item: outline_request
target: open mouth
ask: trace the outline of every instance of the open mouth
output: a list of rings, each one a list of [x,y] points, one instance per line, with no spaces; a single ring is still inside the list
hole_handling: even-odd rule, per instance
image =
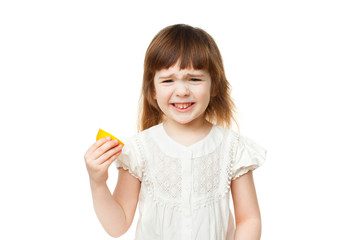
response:
[[[192,106],[194,103],[172,103],[172,105],[176,108],[181,109],[183,109],[181,110],[186,109]]]

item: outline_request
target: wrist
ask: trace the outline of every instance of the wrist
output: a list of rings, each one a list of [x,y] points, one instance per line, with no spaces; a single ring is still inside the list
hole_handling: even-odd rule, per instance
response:
[[[90,179],[90,185],[92,189],[100,188],[104,188],[107,187],[107,183],[102,181],[95,181],[92,179]]]

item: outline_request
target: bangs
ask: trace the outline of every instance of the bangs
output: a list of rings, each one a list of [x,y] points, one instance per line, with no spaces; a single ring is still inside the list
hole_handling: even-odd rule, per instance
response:
[[[209,70],[210,66],[210,42],[209,35],[201,29],[195,28],[189,26],[179,25],[179,27],[174,27],[171,29],[165,29],[158,34],[148,49],[149,63],[147,64],[147,68],[154,72],[164,68],[167,69],[175,64],[179,59],[180,63],[180,69],[192,68],[197,69],[205,69]]]

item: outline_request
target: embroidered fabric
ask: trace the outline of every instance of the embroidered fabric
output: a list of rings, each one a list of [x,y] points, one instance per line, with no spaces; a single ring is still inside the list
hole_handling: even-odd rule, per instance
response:
[[[230,188],[231,181],[242,175],[248,171],[253,170],[263,163],[265,156],[265,150],[261,148],[251,140],[233,131],[226,131],[222,128],[223,139],[212,153],[192,159],[192,177],[193,181],[192,187],[194,195],[194,201],[201,203],[207,202],[216,198],[220,198],[226,195]],[[128,150],[124,152],[124,156],[117,161],[117,166],[127,170],[135,177],[142,181],[141,175],[143,175],[145,184],[147,184],[148,191],[155,200],[169,202],[173,208],[175,203],[179,208],[182,190],[181,158],[169,156],[161,149],[149,134],[141,133],[135,137],[135,144],[129,146]],[[138,161],[132,159],[132,156],[126,157],[133,151],[137,151],[134,157],[140,156]],[[137,162],[142,163],[141,166],[131,166]],[[141,170],[142,174],[138,173],[137,169]],[[149,156],[147,160],[145,158]]]
[[[154,144],[153,148],[153,152],[158,153],[151,161],[147,163],[148,167],[147,169],[149,173],[148,175],[153,177],[153,186],[157,186],[157,192],[159,196],[166,200],[179,200],[181,196],[181,187],[182,177],[180,173],[179,169],[181,169],[181,163],[179,158],[170,157],[165,154],[159,149]]]
[[[139,199],[140,203],[140,217],[137,230],[138,236],[144,236],[139,239],[149,239],[159,231],[173,237],[169,239],[177,239],[170,227],[181,223],[184,228],[190,224],[195,228],[203,229],[198,239],[205,239],[209,232],[219,233],[218,238],[227,231],[227,236],[231,236],[234,227],[231,222],[232,216],[229,212],[229,195],[231,181],[236,179],[250,170],[254,170],[264,162],[266,151],[250,139],[241,135],[234,131],[215,126],[209,135],[202,141],[190,147],[181,146],[168,137],[165,133],[162,125],[157,125],[136,135],[126,142],[122,154],[116,161],[116,166],[126,169],[141,181],[142,189]],[[206,225],[199,223],[204,219],[208,219]],[[157,232],[151,232],[152,228]],[[220,222],[214,223],[215,219]]]
[[[192,187],[194,195],[194,201],[201,205],[208,204],[208,202],[224,197],[229,192],[231,181],[245,173],[258,167],[255,161],[260,156],[255,152],[251,154],[252,160],[255,164],[249,164],[249,166],[245,166],[247,160],[238,158],[246,157],[243,151],[247,146],[256,147],[253,142],[233,131],[222,132],[225,136],[214,152],[192,159],[193,163],[192,167],[193,171],[193,182]],[[143,163],[142,173],[149,193],[155,201],[163,203],[171,207],[180,207],[181,203],[182,184],[181,165],[181,158],[173,157],[169,156],[160,149],[150,135],[146,134],[139,134],[136,138],[136,144]],[[123,160],[119,165],[125,169],[129,169]],[[149,156],[146,162],[145,156]],[[238,152],[242,154],[239,157]],[[131,172],[133,176],[137,175]],[[242,163],[243,167],[239,166]],[[146,153],[145,149],[148,149]]]
[[[194,168],[193,175],[193,179],[194,183],[193,186],[194,190],[193,190],[195,194],[201,195],[208,194],[212,194],[218,189],[220,181],[220,176],[224,173],[221,165],[221,161],[223,158],[219,147],[216,151],[207,156],[199,157],[194,159],[193,170]]]

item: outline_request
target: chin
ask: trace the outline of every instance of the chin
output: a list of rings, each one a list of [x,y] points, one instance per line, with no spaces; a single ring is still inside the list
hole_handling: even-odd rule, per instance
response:
[[[178,124],[187,125],[194,123],[199,119],[174,119],[172,120],[178,123]]]
[[[169,122],[171,122],[177,124],[185,125],[190,123],[194,120],[185,119],[173,118],[166,118],[165,120]]]

